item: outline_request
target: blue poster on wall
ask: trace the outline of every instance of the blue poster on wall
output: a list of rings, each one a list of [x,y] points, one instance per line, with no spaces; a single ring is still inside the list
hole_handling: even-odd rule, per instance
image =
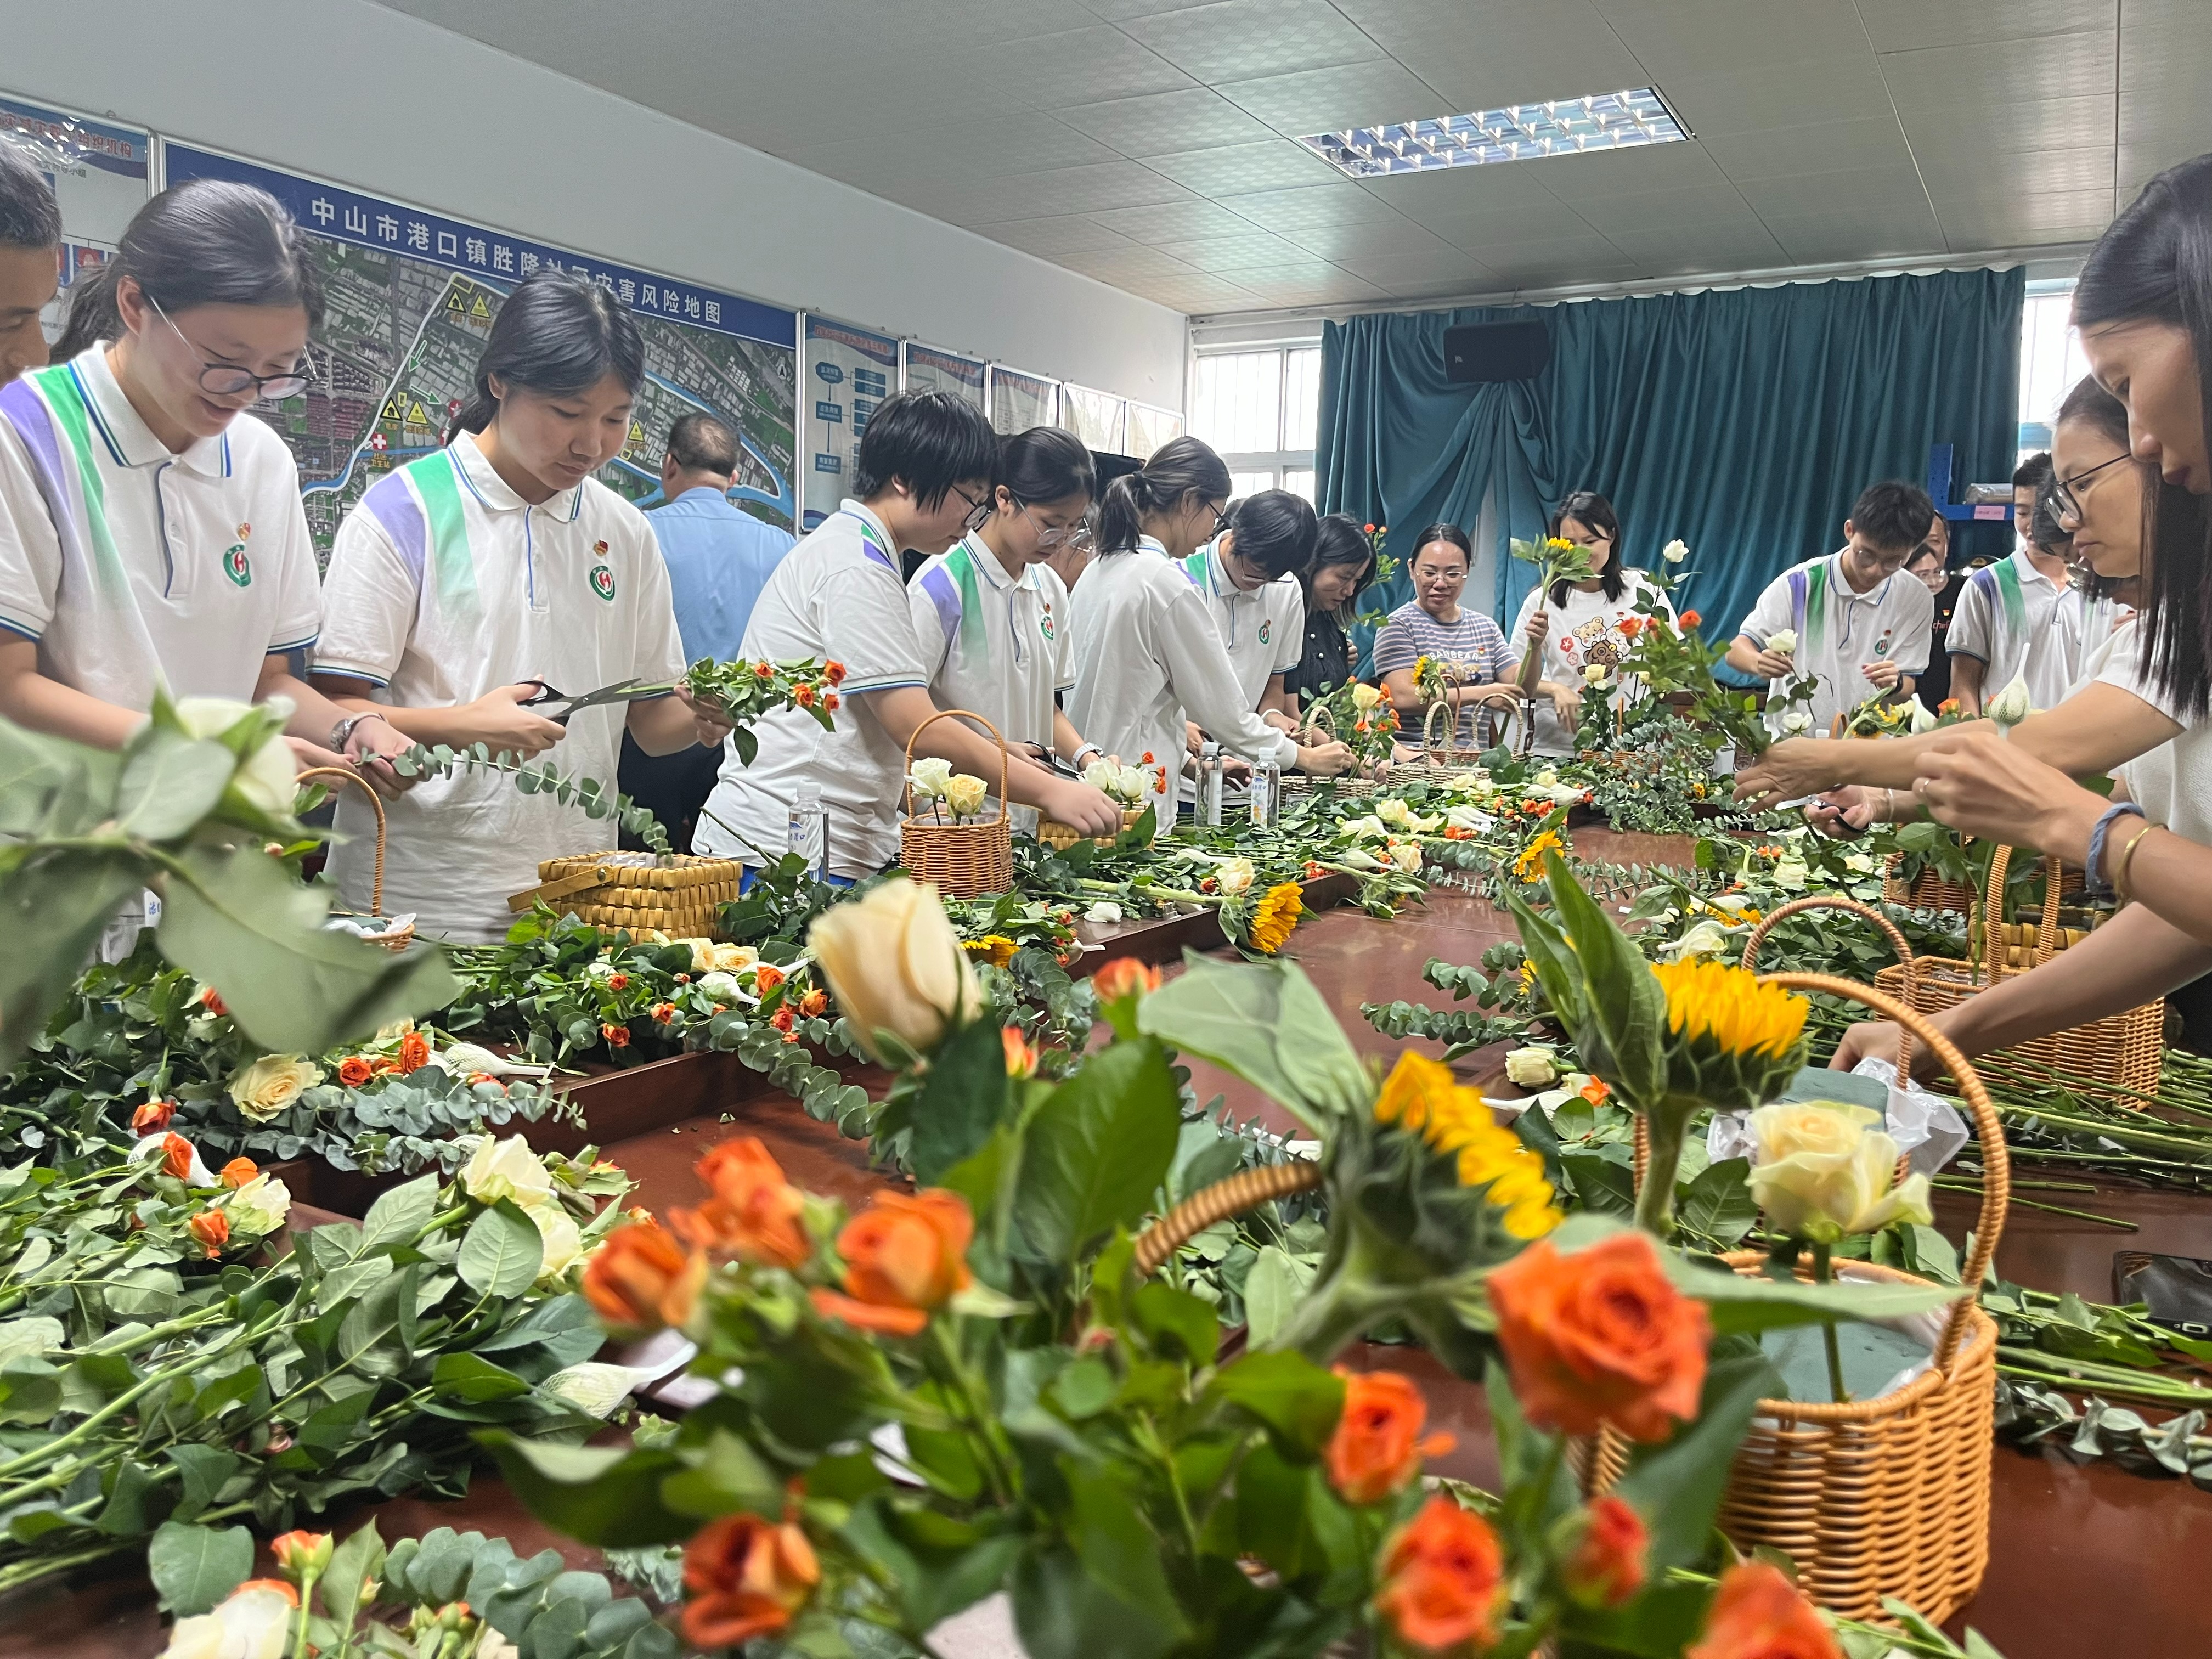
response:
[[[872,412],[898,387],[900,348],[895,337],[810,314],[805,323],[805,367],[808,396],[814,401],[814,417],[805,428],[809,461],[803,476],[804,528],[811,531],[851,495],[860,439]]]

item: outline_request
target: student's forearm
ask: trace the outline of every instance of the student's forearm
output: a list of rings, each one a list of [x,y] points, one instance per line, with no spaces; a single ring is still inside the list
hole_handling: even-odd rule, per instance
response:
[[[2138,905],[2134,905],[2043,965],[1981,991],[1936,1019],[1939,1029],[1970,1057],[2092,1021],[2152,1000],[2212,969],[2212,948]]]
[[[386,713],[374,705],[367,711],[345,706],[295,675],[280,659],[270,658],[256,687],[255,702],[264,702],[272,696],[284,696],[295,704],[295,712],[286,726],[287,734],[320,745],[328,745],[335,726],[352,714],[364,712]]]
[[[337,707],[350,714],[374,714],[381,715],[398,731],[417,744],[428,747],[440,744],[460,749],[482,739],[481,729],[468,704],[432,708],[409,708],[379,703],[364,692],[331,694],[329,700]]]
[[[999,790],[1002,755],[1005,763],[1006,798],[1017,803],[1036,806],[1055,781],[1052,774],[1012,750],[1005,750],[959,719],[934,720],[939,708],[925,688],[903,687],[863,694],[848,701],[854,718],[875,719],[892,741],[915,756],[945,759],[957,771],[982,779],[994,793]]]
[[[629,703],[625,724],[627,732],[647,755],[659,757],[676,753],[698,744],[698,735],[691,707],[678,696],[671,696]]]
[[[1062,709],[1055,708],[1054,714],[1054,750],[1060,757],[1073,763],[1086,742]]]
[[[146,714],[102,701],[32,670],[0,675],[0,714],[18,726],[104,750],[122,749],[147,721]]]
[[[1739,635],[1731,642],[1725,654],[1724,661],[1729,667],[1741,674],[1757,678],[1756,662],[1761,650],[1747,636]]]
[[[1981,711],[1980,695],[1985,665],[1981,659],[1962,653],[1950,653],[1952,697],[1959,703],[1960,711],[1970,717],[1979,717]]]

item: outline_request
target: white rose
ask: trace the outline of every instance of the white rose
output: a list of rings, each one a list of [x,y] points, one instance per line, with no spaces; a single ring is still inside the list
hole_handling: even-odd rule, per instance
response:
[[[1096,924],[1110,924],[1121,922],[1124,918],[1123,908],[1109,901],[1100,901],[1091,904],[1085,913],[1085,920]]]
[[[1985,711],[1988,716],[2002,728],[2008,729],[2018,724],[2033,712],[2028,690],[2021,676],[2017,675],[1988,705]]]
[[[1708,917],[1698,922],[1683,934],[1662,948],[1668,960],[1674,962],[1717,957],[1728,949],[1728,941],[1721,925]]]
[[[410,1018],[403,1017],[381,1027],[376,1031],[374,1040],[378,1042],[394,1041],[416,1030],[415,1021]]]
[[[703,937],[686,936],[668,942],[687,947],[691,952],[691,971],[695,973],[705,973],[714,967],[714,942]]]
[[[982,779],[960,773],[951,777],[944,787],[944,798],[950,810],[957,817],[969,817],[980,812],[988,793],[988,787]]]
[[[1146,769],[1138,765],[1129,765],[1121,769],[1119,795],[1127,806],[1139,805],[1152,791],[1152,777]]]
[[[1592,686],[1603,686],[1610,678],[1610,672],[1604,665],[1590,664],[1585,667],[1583,676],[1586,683]]]
[[[706,974],[696,981],[696,987],[715,1002],[726,1005],[735,1004],[742,999],[744,994],[738,980],[729,972],[714,971]]]
[[[1663,560],[1669,564],[1678,564],[1685,561],[1689,554],[1689,550],[1684,542],[1678,538],[1670,541],[1663,547],[1662,556]]]
[[[734,973],[757,964],[759,954],[755,948],[743,945],[717,943],[711,946],[711,960],[708,965],[713,969],[728,973]]]
[[[1855,852],[1845,854],[1842,860],[1844,868],[1854,874],[1871,875],[1876,868],[1875,861],[1870,854]]]
[[[1802,891],[1809,885],[1810,873],[1808,866],[1801,857],[1789,856],[1778,860],[1772,872],[1771,878],[1777,886],[1785,891]]]
[[[1116,796],[1121,795],[1122,776],[1126,769],[1102,757],[1091,763],[1084,768],[1080,777],[1086,785],[1103,793]]]
[[[908,778],[916,803],[943,798],[947,784],[952,777],[952,765],[949,760],[935,757],[927,757],[915,763],[909,770]]]
[[[1226,894],[1242,893],[1250,888],[1256,878],[1255,867],[1249,858],[1234,857],[1225,860],[1217,868],[1216,878],[1220,890]]]
[[[281,734],[270,737],[240,764],[233,775],[232,784],[244,799],[264,813],[289,818],[296,793],[296,763],[292,750]],[[179,722],[189,734],[198,739],[219,739],[241,720],[256,713],[252,706],[222,698],[186,697],[173,705]],[[268,704],[273,713],[279,708],[288,720],[293,709],[289,700],[276,697]]]
[[[1395,797],[1388,797],[1376,803],[1375,816],[1385,824],[1402,827],[1409,824],[1414,816],[1411,808],[1404,799]]]
[[[1801,706],[1790,708],[1782,717],[1780,724],[1784,732],[1793,735],[1802,734],[1810,730],[1814,723],[1810,711]]]
[[[1339,835],[1354,840],[1383,839],[1389,834],[1389,830],[1379,817],[1370,815],[1346,820],[1339,827]]]
[[[1532,787],[1540,790],[1548,789],[1557,785],[1560,781],[1556,769],[1547,768],[1540,771],[1534,779]]]
[[[465,1192],[471,1197],[487,1205],[508,1198],[527,1210],[553,1202],[552,1179],[542,1160],[520,1134],[500,1141],[489,1134],[480,1138],[459,1178]]]
[[[1553,1084],[1559,1075],[1555,1052],[1547,1048],[1533,1046],[1510,1050],[1504,1058],[1506,1075],[1511,1083],[1526,1089],[1543,1089]]]
[[[221,1206],[228,1214],[233,1231],[258,1237],[275,1231],[284,1224],[292,1205],[292,1196],[283,1181],[258,1174],[222,1200]]]
[[[562,1206],[549,1194],[544,1202],[523,1206],[539,1230],[543,1255],[538,1285],[550,1289],[584,1254],[579,1225]]]
[[[1909,727],[1911,733],[1917,735],[1935,729],[1939,723],[1938,716],[1928,710],[1917,692],[1910,699],[1908,707],[1910,711]]]
[[[1423,851],[1418,842],[1407,841],[1395,843],[1389,848],[1389,857],[1391,864],[1402,872],[1409,874],[1419,873],[1423,863]]]
[[[275,1589],[247,1588],[236,1591],[209,1613],[178,1620],[161,1659],[282,1659],[288,1647],[295,1611],[289,1598]]]
[[[1771,1228],[1796,1237],[1832,1243],[1846,1235],[1871,1232],[1900,1220],[1929,1223],[1928,1176],[1916,1173],[1893,1191],[1890,1185],[1899,1156],[1897,1143],[1886,1132],[1870,1127],[1881,1121],[1881,1115],[1867,1108],[1832,1102],[1767,1105],[1752,1112],[1748,1124],[1758,1144],[1758,1159],[1749,1176],[1752,1192]]]
[[[835,905],[816,920],[809,931],[809,947],[833,995],[874,1059],[887,1057],[874,1039],[877,1031],[887,1031],[919,1053],[933,1048],[951,1027],[973,1020],[981,1007],[980,989],[967,953],[962,950],[933,886],[904,878],[884,882],[859,901]]]
[[[249,1122],[268,1122],[292,1106],[304,1091],[322,1082],[325,1073],[301,1055],[263,1055],[234,1075],[228,1091],[241,1114]]]
[[[1793,655],[1798,642],[1797,636],[1794,629],[1785,629],[1776,632],[1769,636],[1766,647],[1776,653],[1786,656]]]

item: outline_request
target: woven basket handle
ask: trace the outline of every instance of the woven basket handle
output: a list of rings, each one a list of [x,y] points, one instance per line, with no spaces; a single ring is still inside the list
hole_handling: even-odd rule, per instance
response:
[[[1264,1201],[1317,1188],[1322,1184],[1322,1171],[1317,1161],[1295,1158],[1287,1163],[1243,1170],[1190,1196],[1149,1226],[1134,1243],[1134,1265],[1140,1277],[1150,1277],[1184,1243],[1211,1225],[1247,1212]]]
[[[1436,727],[1438,714],[1449,714],[1449,741],[1456,743],[1459,711],[1447,697],[1430,703],[1424,717],[1422,732],[1423,747],[1431,761],[1440,761],[1439,751],[1446,746],[1437,738]]]
[[[295,781],[308,780],[325,781],[353,785],[363,792],[374,811],[376,826],[373,867],[372,916],[382,916],[381,893],[387,830],[386,810],[374,788],[356,772],[327,766],[303,769],[296,775]]]
[[[1814,909],[1841,909],[1873,923],[1889,940],[1902,968],[1906,1002],[1915,1003],[1916,959],[1905,934],[1885,915],[1869,906],[1840,895],[1814,895],[1786,902],[1770,912],[1755,925],[1746,941],[1741,957],[1741,966],[1756,972],[1758,956],[1771,929],[1784,918]],[[1911,1069],[1911,1033],[1910,1028],[1902,1028],[1896,1074],[1900,1081],[1907,1077]]]
[[[1321,730],[1332,741],[1339,737],[1335,717],[1326,702],[1316,701],[1306,710],[1306,721],[1309,728]]]
[[[2002,933],[2004,899],[2012,848],[2002,843],[1995,848],[1984,890],[1982,926],[1984,948],[1982,970],[1992,982],[2004,976],[2006,948]]]
[[[1007,809],[1008,759],[1003,739],[996,726],[987,718],[972,711],[962,709],[939,710],[919,724],[906,744],[907,780],[903,790],[906,816],[911,818],[914,814],[911,779],[915,744],[924,730],[939,720],[959,718],[979,722],[987,730],[998,750],[1000,764],[1000,781],[996,798],[1000,805],[1000,819],[1005,819]]]

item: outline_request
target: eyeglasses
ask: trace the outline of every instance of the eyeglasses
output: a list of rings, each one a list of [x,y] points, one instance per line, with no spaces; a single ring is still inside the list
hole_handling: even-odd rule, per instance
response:
[[[201,357],[202,368],[198,382],[200,389],[217,396],[231,396],[252,387],[258,398],[277,402],[299,394],[312,383],[313,367],[312,358],[303,352],[301,362],[294,368],[274,375],[257,375],[240,367],[209,362]],[[183,343],[198,357],[201,350],[183,332],[149,293],[144,299]]]
[[[1079,520],[1073,524],[1056,526],[1044,526],[1031,512],[1030,504],[1014,498],[1018,508],[1036,531],[1036,544],[1040,550],[1056,549],[1065,546],[1079,547],[1087,543],[1091,533],[1087,520]]]
[[[2078,526],[2082,518],[2082,507],[2075,487],[2111,467],[2132,459],[2132,455],[2124,453],[2063,480],[2053,480],[2051,488],[2051,499],[2054,513],[2061,518],[2070,519]]]
[[[972,496],[956,484],[947,484],[949,491],[961,499],[969,508],[963,521],[963,530],[971,532],[978,530],[994,511],[994,504],[989,495],[981,499]]]
[[[1215,540],[1231,527],[1231,515],[1226,507],[1213,507],[1209,505],[1206,510],[1212,514],[1215,521],[1212,529],[1206,539],[1209,542]]]

